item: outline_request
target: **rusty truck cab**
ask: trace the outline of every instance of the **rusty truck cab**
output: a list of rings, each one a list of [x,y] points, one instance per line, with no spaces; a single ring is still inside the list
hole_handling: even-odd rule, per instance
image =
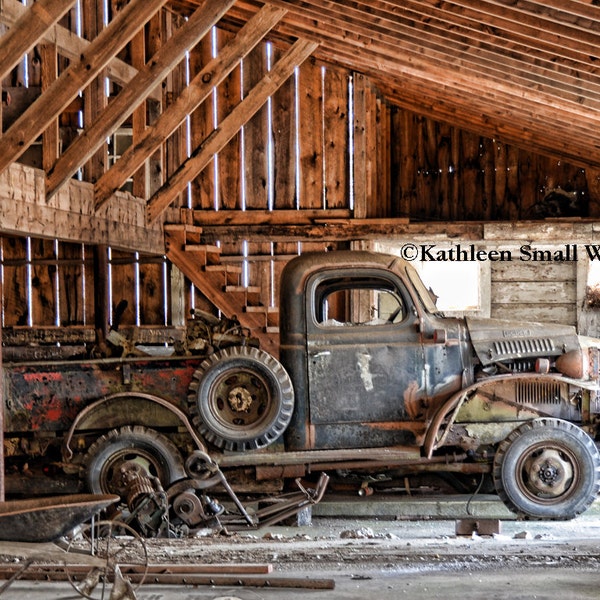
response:
[[[289,263],[282,274],[280,359],[294,383],[296,402],[294,417],[286,435],[286,447],[293,450],[421,445],[427,419],[445,399],[470,382],[472,375],[465,326],[457,319],[440,318],[427,291],[411,266],[400,258],[363,251],[337,251],[332,253],[305,254]]]

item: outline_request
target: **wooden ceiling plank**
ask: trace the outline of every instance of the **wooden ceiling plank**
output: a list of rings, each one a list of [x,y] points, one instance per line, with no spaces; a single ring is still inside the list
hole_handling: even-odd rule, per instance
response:
[[[576,22],[570,22],[566,19],[561,22],[549,17],[546,10],[533,14],[527,10],[522,8],[523,3],[519,1],[508,4],[497,0],[453,0],[444,3],[444,10],[453,15],[458,14],[470,15],[484,23],[505,27],[510,31],[517,32],[522,31],[537,31],[539,39],[564,47],[589,52],[592,57],[598,55],[599,48],[597,40],[598,34]]]
[[[567,161],[575,165],[600,167],[600,150],[596,141],[573,134],[568,122],[534,124],[526,119],[522,120],[507,118],[505,106],[482,104],[475,106],[466,104],[458,105],[451,95],[432,93],[424,100],[423,89],[413,90],[413,85],[402,85],[401,89],[389,91],[390,100],[399,107],[441,122],[449,123],[456,127],[506,143],[539,154]]]
[[[162,113],[149,129],[124,152],[120,159],[95,184],[96,207],[97,211],[112,195],[172,133],[183,121],[187,115],[194,111],[210,94],[215,86],[225,79],[241,61],[285,15],[285,10],[266,5],[238,32],[234,39],[212,60],[199,72],[173,104]]]
[[[508,57],[469,48],[462,42],[459,47],[451,40],[440,37],[438,43],[427,41],[435,37],[429,32],[416,32],[411,28],[396,24],[393,29],[395,36],[386,29],[374,25],[369,29],[360,25],[360,22],[350,16],[352,11],[349,7],[343,19],[323,8],[318,1],[303,2],[304,15],[303,20],[308,21],[325,17],[329,37],[352,44],[354,38],[360,45],[366,39],[372,52],[376,46],[381,53],[402,54],[406,60],[409,53],[415,56],[415,61],[427,60],[452,71],[471,72],[476,76],[496,81],[501,85],[511,84],[545,90],[553,95],[559,95],[566,100],[581,105],[600,106],[600,93],[594,93],[594,87],[600,88],[598,83],[588,84],[576,75],[561,77],[562,81],[557,80],[555,71],[545,71],[523,61],[522,68]],[[300,30],[300,35],[308,37],[306,31]]]
[[[164,5],[167,0],[132,0],[98,36],[88,47],[78,62],[73,63],[13,124],[0,139],[0,174],[26,150],[44,130],[69,104],[86,85],[105,67],[112,57],[120,51],[146,21]]]
[[[302,63],[317,47],[318,43],[302,40],[298,40],[292,47],[256,85],[250,90],[248,94],[222,121],[219,125],[170,178],[168,182],[160,188],[148,202],[148,218],[150,222],[158,218],[176,197],[180,193],[184,190],[188,182],[199,174],[211,160],[213,155],[221,150],[239,130],[264,104],[267,100],[292,74],[295,68]]]
[[[471,99],[473,87],[469,84],[459,86],[446,84],[439,80],[434,86],[428,78],[415,76],[402,78],[392,73],[393,65],[387,65],[384,58],[376,57],[370,79],[381,83],[393,103],[418,113],[440,119],[440,111],[437,103],[454,106],[458,112],[463,106],[472,109],[471,118],[460,122],[463,128],[493,137],[501,132],[505,140],[518,145],[520,138],[531,147],[532,139],[541,144],[539,151],[552,156],[568,156],[578,164],[585,163],[586,158],[590,158],[590,150],[597,153],[597,142],[595,134],[598,128],[597,115],[590,111],[581,117],[547,106],[543,103],[538,106],[531,102],[496,94],[494,90],[478,90],[475,107]],[[456,116],[450,111],[441,120],[455,124]],[[401,101],[404,91],[408,95],[410,90],[416,90],[409,101]],[[348,64],[351,56],[342,55],[337,59]],[[510,141],[506,137],[507,131],[511,132]],[[391,92],[395,85],[396,96]]]
[[[44,33],[38,41],[56,45],[58,53],[70,60],[79,60],[91,43],[60,25],[56,24]],[[123,86],[133,78],[137,72],[135,68],[118,58],[114,57],[107,66],[107,75],[110,79]],[[29,10],[17,0],[2,0],[2,10],[0,10],[0,23],[10,27]],[[156,100],[161,100],[160,95],[152,92],[150,97]]]
[[[37,2],[25,10],[22,15],[10,29],[0,39],[0,80],[4,78],[20,61],[25,54],[43,37],[44,33],[54,25],[73,5],[75,0],[38,0]]]
[[[458,19],[450,24],[440,16],[440,9],[433,7],[426,7],[421,3],[407,0],[404,4],[402,13],[398,14],[395,21],[390,20],[396,15],[385,12],[384,2],[373,2],[370,6],[371,14],[378,19],[376,21],[402,40],[407,28],[414,29],[424,44],[429,37],[439,40],[439,46],[446,46],[446,52],[451,56],[463,56],[467,59],[471,56],[475,58],[480,54],[492,63],[497,62],[500,67],[521,68],[523,73],[534,72],[545,78],[558,78],[566,85],[581,86],[582,80],[594,87],[598,86],[597,77],[599,69],[592,66],[588,55],[577,54],[578,63],[571,52],[568,57],[559,62],[554,48],[549,51],[540,50],[540,42],[538,38],[524,38],[514,35],[509,39],[501,37],[502,32],[495,28],[493,34],[489,31],[481,31],[481,27],[475,27],[471,22]]]
[[[521,19],[518,13],[513,14],[503,5],[492,18],[485,18],[486,13],[482,7],[486,2],[469,3],[469,0],[457,0],[453,2],[432,3],[415,0],[409,0],[401,6],[388,0],[374,0],[370,2],[350,0],[341,0],[334,2],[323,0],[271,0],[274,4],[288,8],[290,12],[287,23],[306,22],[305,16],[310,9],[316,10],[312,27],[313,32],[327,38],[329,33],[327,23],[334,18],[338,20],[338,25],[344,23],[351,8],[355,5],[357,14],[362,17],[363,29],[368,32],[372,28],[375,32],[382,28],[392,32],[396,23],[409,8],[413,14],[421,15],[420,21],[429,24],[434,17],[439,22],[446,23],[446,28],[449,32],[458,26],[467,26],[478,31],[489,39],[502,38],[503,31],[509,41],[518,36],[528,41],[534,48],[544,44],[550,56],[560,56],[566,51],[569,57],[577,56],[582,63],[591,65],[590,58],[599,54],[599,34],[561,24],[549,23],[549,30],[542,29],[539,17],[531,14],[529,19]],[[373,46],[373,35],[368,34],[361,36],[366,47]],[[241,0],[238,7],[252,9],[252,0]],[[352,28],[346,27],[346,35],[350,40],[354,34]]]
[[[350,65],[358,71],[365,71],[365,67],[370,69],[374,73],[391,73],[402,79],[409,77],[421,78],[425,75],[436,85],[447,86],[454,83],[465,85],[470,96],[474,89],[486,88],[499,95],[506,93],[511,100],[517,104],[523,101],[536,102],[542,107],[563,110],[588,118],[595,113],[574,98],[568,105],[561,101],[554,90],[547,90],[545,94],[537,88],[527,88],[511,86],[499,81],[490,81],[484,77],[469,77],[460,72],[450,74],[447,70],[440,69],[439,65],[425,59],[421,56],[411,55],[405,56],[402,52],[398,53],[398,44],[395,51],[376,47],[355,48],[360,52],[354,52],[348,46],[348,38],[341,32],[336,31],[332,24],[328,23],[327,32],[330,37],[327,42],[326,55],[335,62]],[[294,31],[307,38],[322,38],[321,33],[317,36],[307,28],[295,26]],[[287,33],[289,25],[282,24],[278,29]],[[325,27],[321,24],[320,31]]]
[[[93,154],[105,141],[106,137],[122,124],[131,113],[169,73],[184,56],[187,51],[206,35],[236,0],[210,0],[197,9],[181,28],[177,30],[137,74],[134,78],[108,105],[98,118],[75,139],[48,173],[46,181],[46,197],[51,197]]]

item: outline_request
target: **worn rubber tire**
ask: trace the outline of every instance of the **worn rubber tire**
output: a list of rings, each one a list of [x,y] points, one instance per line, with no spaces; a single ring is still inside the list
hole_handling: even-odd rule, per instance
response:
[[[533,519],[566,520],[574,518],[586,510],[595,499],[600,488],[600,454],[593,440],[581,429],[570,422],[553,418],[539,418],[525,423],[513,431],[499,446],[494,458],[493,477],[497,493],[510,510],[523,517]]]
[[[193,375],[188,401],[194,424],[207,441],[217,447],[233,451],[244,451],[265,447],[278,439],[288,426],[292,416],[294,405],[294,393],[291,379],[281,364],[271,355],[257,348],[242,346],[235,346],[223,350],[208,357]]]
[[[139,426],[116,428],[98,438],[90,447],[83,462],[83,477],[90,492],[98,494],[114,493],[124,497],[125,491],[116,481],[116,469],[126,461],[135,461],[145,468],[149,475],[158,477],[164,489],[174,482],[186,476],[182,455],[177,448],[168,438],[152,429]]]

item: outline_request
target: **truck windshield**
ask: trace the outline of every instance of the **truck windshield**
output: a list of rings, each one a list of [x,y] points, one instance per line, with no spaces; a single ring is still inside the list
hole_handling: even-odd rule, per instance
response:
[[[407,275],[419,297],[423,306],[427,311],[427,312],[435,314],[440,312],[437,308],[433,299],[432,292],[426,288],[416,270],[410,265],[406,264],[405,267]]]

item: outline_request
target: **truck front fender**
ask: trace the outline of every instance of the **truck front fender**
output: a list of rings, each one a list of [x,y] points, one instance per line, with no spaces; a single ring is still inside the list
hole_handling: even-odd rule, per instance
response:
[[[199,450],[206,453],[207,448],[193,427],[186,414],[171,403],[161,397],[150,394],[125,392],[110,395],[96,401],[84,408],[77,416],[73,422],[65,438],[63,446],[63,454],[66,460],[71,460],[74,454],[70,444],[77,429],[96,428],[95,424],[101,422],[103,427],[113,427],[121,425],[131,424],[132,419],[127,417],[119,423],[107,423],[106,414],[114,414],[111,410],[112,403],[118,403],[122,415],[123,403],[140,402],[152,403],[165,409],[174,416],[176,421],[181,422],[193,440]]]
[[[534,418],[551,416],[568,420],[577,420],[580,408],[568,402],[568,398],[573,390],[591,389],[591,384],[558,375],[531,373],[502,375],[481,380],[451,396],[437,411],[428,424],[423,447],[425,455],[430,458],[435,450],[443,445],[450,431],[455,423],[470,424],[503,424],[514,423],[516,428],[519,424]],[[506,426],[502,426],[502,431],[506,431]]]

